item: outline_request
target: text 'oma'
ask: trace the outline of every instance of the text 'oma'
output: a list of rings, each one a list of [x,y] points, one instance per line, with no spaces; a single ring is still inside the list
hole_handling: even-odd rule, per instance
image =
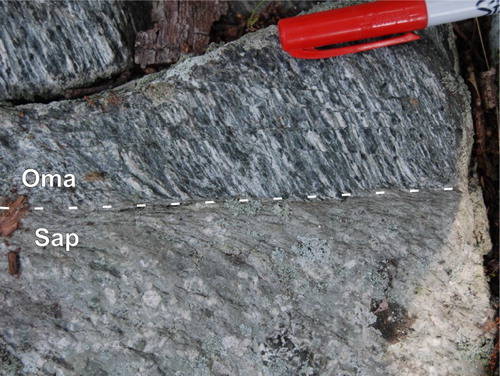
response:
[[[43,187],[68,187],[66,188],[75,187],[76,184],[74,174],[67,174],[63,177],[59,174],[41,174],[34,169],[28,169],[24,171],[22,177],[22,181],[25,187],[32,188],[40,185]]]

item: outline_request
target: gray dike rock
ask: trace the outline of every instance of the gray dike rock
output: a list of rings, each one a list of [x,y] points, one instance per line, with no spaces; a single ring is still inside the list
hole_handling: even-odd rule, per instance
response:
[[[55,1],[6,1],[2,0],[0,6],[0,101],[47,99],[63,96],[66,89],[89,86],[98,79],[107,79],[132,67],[135,33],[148,15],[148,3],[144,2],[86,1],[73,1],[69,0]]]
[[[343,202],[273,202],[197,204],[173,208],[159,205],[140,209],[82,212],[33,212],[24,222],[25,231],[18,231],[11,240],[12,247],[20,247],[23,272],[18,280],[4,272],[0,274],[0,373],[8,375],[248,375],[381,375],[484,375],[492,342],[480,327],[492,313],[482,269],[482,256],[490,246],[480,193],[436,192],[414,194],[393,192],[384,197],[353,198]],[[81,243],[68,252],[56,247],[35,248],[33,231],[43,225],[51,231],[77,232]]]
[[[469,187],[467,172],[472,138],[467,94],[454,69],[453,50],[445,48],[448,34],[429,31],[422,42],[319,62],[295,60],[282,53],[273,27],[196,58],[186,60],[169,71],[128,84],[125,88],[83,100],[4,108],[0,114],[0,194],[26,194],[32,207],[43,206],[45,211],[32,211],[8,242],[1,243],[2,252],[20,248],[21,278],[0,272],[0,371],[12,375],[177,375],[482,375],[492,338],[480,328],[491,315],[481,257],[489,248],[485,211],[474,183]],[[76,174],[76,188],[24,187],[21,178],[26,168],[45,173]],[[56,246],[35,247],[35,231],[41,228],[60,233],[78,233],[80,243],[68,251]],[[334,199],[347,190],[354,195],[343,201]],[[325,200],[305,200],[305,194],[317,194]],[[170,206],[171,200],[182,200],[183,206]],[[238,202],[240,196],[252,196],[249,202]],[[375,195],[374,189],[385,189],[386,195]],[[71,204],[79,210],[65,210]]]

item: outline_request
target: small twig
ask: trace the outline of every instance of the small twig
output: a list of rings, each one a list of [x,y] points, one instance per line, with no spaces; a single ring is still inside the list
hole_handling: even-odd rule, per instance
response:
[[[477,27],[479,35],[481,45],[483,53],[487,68],[487,70],[490,70],[490,66],[488,60],[486,51],[484,43],[482,36],[482,33],[480,27],[479,22],[477,18],[475,18],[475,23]]]

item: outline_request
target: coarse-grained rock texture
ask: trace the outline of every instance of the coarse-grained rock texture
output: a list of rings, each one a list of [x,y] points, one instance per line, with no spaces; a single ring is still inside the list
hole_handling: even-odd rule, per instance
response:
[[[273,26],[121,88],[85,99],[1,108],[0,113],[0,196],[26,195],[33,210],[23,219],[21,228],[0,245],[2,254],[19,249],[20,278],[0,272],[0,371],[12,375],[295,375],[483,375],[493,337],[481,327],[492,314],[481,258],[490,248],[484,207],[474,181],[467,180],[472,134],[468,95],[455,69],[455,54],[448,29],[431,29],[416,43],[320,61],[295,60],[282,52]],[[27,168],[43,173],[76,174],[76,187],[24,187],[21,176]],[[35,231],[42,227],[53,233],[77,233],[81,242],[68,251],[58,246],[36,247]],[[184,205],[170,206],[173,200],[180,200]],[[319,199],[305,199],[315,193]]]
[[[149,16],[150,2],[114,1],[72,1],[68,0],[54,1],[3,1],[0,5],[0,101],[32,101],[38,99],[48,99],[63,96],[66,89],[89,86],[98,80],[107,79],[133,67],[133,49],[136,31],[144,26]]]
[[[16,232],[11,245],[21,248],[22,274],[19,279],[0,273],[0,349],[4,349],[0,369],[6,374],[77,375],[322,375],[483,375],[492,344],[480,327],[490,315],[488,289],[482,273],[482,255],[489,245],[484,210],[479,193],[438,192],[426,193],[389,193],[384,197],[351,198],[344,202],[229,202],[208,206],[200,203],[182,207],[157,206],[140,209],[85,212],[33,212],[24,222],[25,230]],[[81,244],[67,252],[57,247],[35,248],[33,232],[42,225],[51,231],[79,233]],[[384,300],[388,303],[387,310],[375,313]]]

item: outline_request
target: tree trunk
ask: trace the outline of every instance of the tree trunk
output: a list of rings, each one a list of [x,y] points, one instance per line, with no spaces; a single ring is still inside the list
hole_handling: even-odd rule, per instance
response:
[[[153,65],[172,63],[178,60],[181,53],[188,53],[201,54],[209,44],[211,25],[228,10],[226,1],[200,1],[170,0],[170,1],[154,1],[151,16],[153,24],[153,28],[137,33],[135,48],[135,63],[143,67]]]

